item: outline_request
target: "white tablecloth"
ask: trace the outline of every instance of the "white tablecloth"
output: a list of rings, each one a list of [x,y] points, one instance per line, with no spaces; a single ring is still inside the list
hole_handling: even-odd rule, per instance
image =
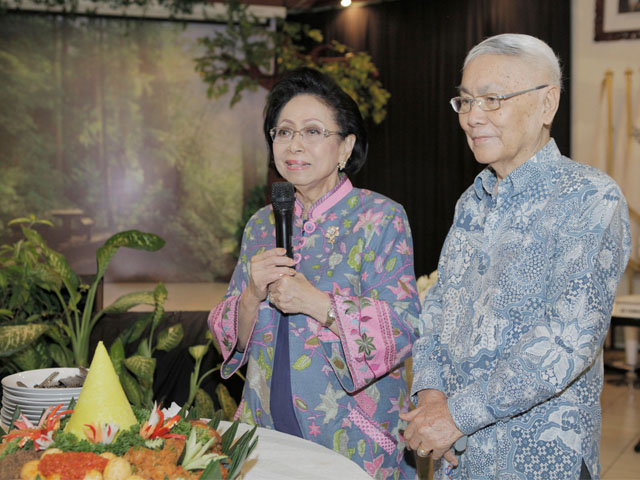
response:
[[[334,451],[313,442],[280,432],[259,427],[257,430],[258,440],[257,446],[243,465],[241,478],[245,480],[340,480],[344,479],[355,480],[371,480],[370,476],[355,463]],[[251,429],[250,425],[240,424],[236,438],[246,431]],[[218,431],[223,432],[231,423],[222,421]]]

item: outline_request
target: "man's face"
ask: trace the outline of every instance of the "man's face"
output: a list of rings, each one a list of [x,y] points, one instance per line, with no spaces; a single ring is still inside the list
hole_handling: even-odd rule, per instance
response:
[[[459,122],[467,137],[468,143],[477,161],[482,164],[489,165],[494,169],[499,178],[503,178],[531,157],[546,144],[549,138],[549,128],[557,106],[550,112],[549,104],[545,99],[550,89],[558,89],[551,86],[539,90],[519,95],[503,101],[499,110],[483,111],[475,103],[469,113],[459,114]],[[549,83],[548,73],[544,69],[513,56],[501,55],[482,55],[473,59],[464,70],[460,91],[461,96],[477,96],[489,94],[503,95]]]

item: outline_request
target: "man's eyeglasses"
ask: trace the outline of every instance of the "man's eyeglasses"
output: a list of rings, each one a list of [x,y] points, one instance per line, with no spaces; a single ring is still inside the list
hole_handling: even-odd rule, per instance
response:
[[[541,85],[536,87],[508,94],[504,95],[488,94],[475,97],[471,96],[461,96],[455,97],[450,100],[450,104],[455,112],[461,114],[470,113],[474,103],[483,111],[492,111],[497,110],[501,107],[502,101],[506,100],[513,97],[541,89],[546,87],[549,85]]]
[[[273,142],[279,144],[287,143],[292,141],[296,133],[299,134],[301,141],[306,144],[316,144],[331,135],[342,135],[341,132],[330,131],[326,129],[317,127],[308,127],[298,130],[294,130],[290,128],[282,127],[274,127],[269,132]]]

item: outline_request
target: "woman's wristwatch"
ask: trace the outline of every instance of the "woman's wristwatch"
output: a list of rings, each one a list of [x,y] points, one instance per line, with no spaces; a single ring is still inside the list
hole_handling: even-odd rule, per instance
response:
[[[335,322],[336,318],[334,310],[332,306],[330,305],[327,311],[326,319],[323,325],[324,327],[328,328]]]

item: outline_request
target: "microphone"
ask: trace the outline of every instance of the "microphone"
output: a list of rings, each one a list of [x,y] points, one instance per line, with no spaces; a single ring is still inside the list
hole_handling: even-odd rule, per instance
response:
[[[272,184],[272,205],[275,218],[276,242],[276,247],[286,249],[288,258],[293,258],[292,231],[293,215],[295,200],[295,193],[293,184],[289,182],[276,182]]]

